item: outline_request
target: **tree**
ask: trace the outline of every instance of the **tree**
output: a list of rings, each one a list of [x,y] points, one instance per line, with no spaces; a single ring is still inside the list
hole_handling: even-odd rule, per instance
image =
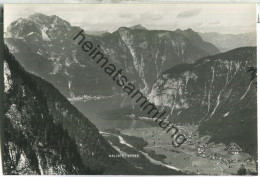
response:
[[[239,175],[246,175],[247,173],[247,171],[243,164],[242,164],[237,173]]]

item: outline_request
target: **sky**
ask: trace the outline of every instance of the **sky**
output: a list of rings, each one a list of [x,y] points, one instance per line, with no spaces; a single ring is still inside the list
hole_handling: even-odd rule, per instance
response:
[[[201,32],[216,32],[224,34],[238,34],[256,31],[256,4],[4,4],[4,25],[5,31],[10,23],[20,18],[25,18],[34,13],[42,13],[46,15],[56,15],[67,21],[72,25],[79,26],[87,31],[105,31],[112,32],[123,26],[130,27],[139,24],[148,29],[155,30],[171,30],[192,28],[193,30]]]

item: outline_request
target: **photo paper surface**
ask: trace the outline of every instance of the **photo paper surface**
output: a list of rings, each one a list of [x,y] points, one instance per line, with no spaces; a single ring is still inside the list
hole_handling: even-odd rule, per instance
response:
[[[3,170],[5,175],[257,175],[257,137],[256,24],[257,20],[255,4],[4,4],[4,11],[4,131]]]

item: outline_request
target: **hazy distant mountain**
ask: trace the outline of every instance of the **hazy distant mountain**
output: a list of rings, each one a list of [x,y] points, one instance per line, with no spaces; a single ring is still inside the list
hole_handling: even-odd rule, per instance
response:
[[[155,83],[149,95],[150,100],[158,106],[167,109],[170,115],[169,119],[173,122],[192,123],[199,124],[200,133],[213,136],[212,141],[219,142],[229,143],[234,141],[246,150],[252,153],[257,152],[257,141],[256,137],[257,133],[256,124],[257,119],[256,96],[256,85],[250,79],[250,75],[247,66],[256,66],[256,47],[247,47],[245,48],[240,48],[216,55],[203,58],[197,61],[193,64],[182,64],[165,71]]]
[[[213,44],[222,52],[223,52],[240,47],[252,46],[256,46],[256,33],[252,32],[253,33],[238,34],[236,35],[232,34],[228,34],[210,33],[199,33],[203,40],[209,42]]]
[[[122,89],[117,86],[111,79],[108,79],[95,63],[91,61],[72,38],[81,30],[79,27],[73,27],[66,21],[56,16],[48,16],[41,14],[35,14],[25,18],[21,18],[13,22],[8,28],[6,35],[6,42],[10,50],[25,69],[49,81],[65,95],[69,97],[69,94],[77,96],[88,95],[110,95],[122,93]],[[192,30],[182,32],[177,32],[158,30],[147,30],[140,25],[129,28],[122,27],[110,34],[98,36],[86,35],[86,38],[91,41],[96,45],[100,45],[102,51],[118,68],[122,68],[125,75],[138,87],[147,92],[156,79],[162,72],[180,63],[192,63],[202,57],[217,53],[218,51],[216,47],[204,41]]]
[[[100,36],[108,34],[111,34],[109,32],[105,31],[85,31],[86,34],[96,36]]]
[[[139,24],[137,25],[133,25],[135,26],[130,27],[130,29],[137,29],[142,30],[146,30],[146,28]]]

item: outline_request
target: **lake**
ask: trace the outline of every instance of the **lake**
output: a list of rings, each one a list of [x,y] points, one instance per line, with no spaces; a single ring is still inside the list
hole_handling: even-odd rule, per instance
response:
[[[96,125],[99,130],[114,128],[126,129],[133,128],[147,128],[152,126],[148,123],[142,120],[133,119],[126,115],[131,115],[132,111],[131,107],[135,104],[132,104],[132,100],[127,96],[113,96],[113,97],[101,99],[99,100],[91,100],[83,102],[83,101],[72,102],[73,105],[77,107],[79,111],[83,113],[92,123]]]

